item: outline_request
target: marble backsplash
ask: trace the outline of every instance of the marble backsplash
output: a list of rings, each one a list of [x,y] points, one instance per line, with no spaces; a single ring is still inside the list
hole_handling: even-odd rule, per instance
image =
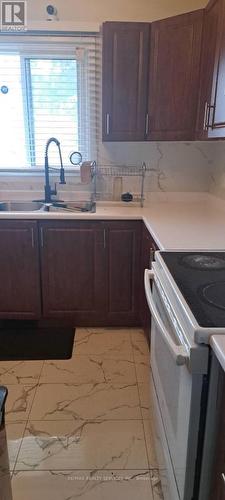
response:
[[[225,199],[225,141],[217,141],[214,145],[214,160],[209,172],[210,178],[210,186],[209,191],[216,196]]]
[[[223,156],[225,152],[225,144],[221,141],[212,143],[204,142],[169,142],[123,143],[99,143],[97,154],[97,163],[100,167],[111,166],[141,166],[144,161],[147,167],[145,183],[145,196],[147,200],[151,193],[168,192],[210,192],[221,195],[225,192],[225,160],[223,166]],[[0,199],[9,199],[13,197],[19,199],[27,198],[31,199],[43,197],[44,172],[37,175],[28,173],[18,175],[14,173],[8,174],[0,173]],[[81,184],[79,174],[75,172],[67,175],[67,185],[58,187],[58,195],[68,200],[75,197],[86,198],[90,190],[89,186]],[[97,188],[99,199],[111,199],[113,186],[112,178],[100,175],[97,181]],[[138,194],[140,190],[140,179],[133,177],[124,177],[122,190]],[[51,182],[59,181],[54,175]]]
[[[141,165],[144,161],[147,167],[147,171],[145,185],[145,190],[146,194],[153,192],[205,192],[209,191],[210,181],[210,172],[213,168],[214,158],[214,152],[211,144],[204,142],[150,142],[146,143],[108,143],[100,144],[98,152],[98,165]],[[101,188],[103,192],[107,189],[107,180]],[[137,181],[136,183],[134,190],[137,186]]]

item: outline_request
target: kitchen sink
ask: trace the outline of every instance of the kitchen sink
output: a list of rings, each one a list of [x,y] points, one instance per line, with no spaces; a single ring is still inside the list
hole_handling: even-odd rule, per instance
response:
[[[44,211],[51,212],[70,212],[95,213],[96,211],[96,203],[90,201],[88,202],[83,202],[70,201],[66,202],[54,202],[51,204],[44,204],[43,209]]]
[[[88,202],[84,201],[80,202],[73,201],[69,202],[60,202],[55,201],[51,203],[45,203],[41,201],[4,201],[0,202],[0,212],[31,212],[35,211],[52,212],[59,212],[57,213],[67,212],[96,213],[96,204],[92,202]]]
[[[36,211],[40,210],[43,206],[43,202],[29,201],[3,201],[1,202],[0,203],[0,213],[1,211],[8,212],[27,212]]]

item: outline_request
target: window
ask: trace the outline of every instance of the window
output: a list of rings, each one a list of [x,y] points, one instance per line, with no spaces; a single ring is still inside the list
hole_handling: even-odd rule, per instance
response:
[[[97,122],[96,83],[96,37],[81,37],[70,41],[56,40],[47,43],[42,39],[28,42],[26,40],[15,45],[0,43],[0,140],[1,146],[0,169],[43,168],[45,144],[50,137],[55,136],[61,144],[64,166],[71,166],[69,159],[72,150],[80,151],[84,160],[91,160],[96,158],[96,126]],[[52,147],[49,152],[52,166],[58,166],[58,157],[56,149]]]

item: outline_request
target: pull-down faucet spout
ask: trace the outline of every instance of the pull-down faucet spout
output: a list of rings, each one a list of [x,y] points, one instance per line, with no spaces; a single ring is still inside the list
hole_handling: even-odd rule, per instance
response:
[[[66,184],[65,177],[65,173],[63,165],[62,158],[60,143],[56,138],[52,137],[47,141],[45,149],[45,203],[51,203],[52,201],[51,196],[57,194],[56,187],[56,185],[54,189],[51,188],[49,176],[49,170],[58,170],[55,168],[49,167],[48,152],[49,147],[52,142],[55,143],[58,148],[59,155],[60,161],[60,184]]]

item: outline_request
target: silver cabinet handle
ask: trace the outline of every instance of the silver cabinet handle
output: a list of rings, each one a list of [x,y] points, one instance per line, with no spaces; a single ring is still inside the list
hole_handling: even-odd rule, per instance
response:
[[[149,130],[149,115],[147,112],[146,116],[145,131],[146,136],[148,136]]]
[[[210,125],[210,120],[211,110],[212,110],[214,114],[215,106],[216,105],[211,105],[207,102],[206,101],[205,106],[204,117],[203,130],[208,131],[206,130],[213,129],[213,121],[214,117],[212,117],[212,122]]]
[[[207,129],[208,112],[208,108],[209,108],[208,102],[206,100],[205,106],[204,115],[203,130],[206,131]]]
[[[156,306],[153,297],[150,284],[150,280],[154,280],[154,272],[147,269],[146,268],[144,276],[144,281],[146,297],[148,304],[150,310],[155,322],[157,326],[175,361],[176,365],[181,366],[186,364],[188,358],[187,353],[185,347],[181,345],[177,345],[172,339],[170,334],[163,323]]]
[[[43,249],[44,245],[44,238],[43,233],[43,229],[41,226],[40,231],[40,236],[41,246]]]
[[[215,109],[215,105],[209,105],[208,107],[207,124],[206,123],[207,127],[207,131],[209,129],[213,129],[214,115]],[[211,117],[211,110],[212,112],[212,120]]]
[[[35,229],[31,228],[31,240],[32,248],[34,248],[34,230]]]
[[[222,472],[221,477],[222,479],[225,484],[225,474],[223,473]]]
[[[155,251],[152,247],[150,250],[149,268],[150,270],[152,267],[152,263],[154,260],[155,255]]]
[[[103,235],[103,244],[105,250],[106,248],[106,231],[104,228]]]
[[[110,117],[109,113],[106,113],[106,134],[109,135],[110,131]]]

